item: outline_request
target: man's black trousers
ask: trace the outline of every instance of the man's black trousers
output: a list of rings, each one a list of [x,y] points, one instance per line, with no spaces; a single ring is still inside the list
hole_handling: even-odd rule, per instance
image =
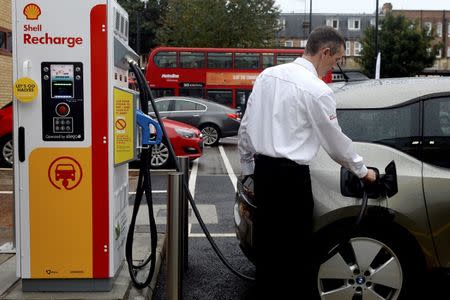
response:
[[[312,197],[310,173],[308,165],[300,165],[290,160],[283,158],[276,158],[260,155],[255,156],[254,188],[257,207],[255,226],[256,249],[256,284],[259,296],[268,296],[275,299],[285,299],[281,297],[288,299],[313,299],[312,295],[316,288],[317,283],[313,278],[313,263],[312,222],[314,201]]]

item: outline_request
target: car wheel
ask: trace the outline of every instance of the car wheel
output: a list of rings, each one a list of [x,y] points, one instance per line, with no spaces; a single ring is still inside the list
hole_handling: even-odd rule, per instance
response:
[[[367,233],[355,235],[347,241],[339,240],[342,235],[335,232],[328,236],[329,241],[322,245],[322,250],[329,249],[321,254],[332,253],[321,260],[317,275],[317,282],[318,294],[321,299],[359,299],[363,300],[374,299],[388,299],[392,300],[401,299],[412,299],[416,288],[422,286],[420,279],[424,271],[423,257],[417,249],[416,245],[402,233],[395,229],[384,228],[374,233]]]
[[[13,143],[12,136],[8,135],[9,136],[6,136],[0,140],[0,165],[6,167],[12,167],[14,159],[13,153],[14,155]]]
[[[152,168],[156,168],[156,169],[160,168],[164,168],[168,166],[170,162],[170,153],[168,147],[163,143],[159,143],[161,144],[153,145],[151,153],[151,159],[150,164]]]
[[[218,127],[212,124],[207,124],[202,126],[200,130],[201,130],[203,137],[204,145],[207,146],[217,146],[219,142],[221,136],[220,131]]]

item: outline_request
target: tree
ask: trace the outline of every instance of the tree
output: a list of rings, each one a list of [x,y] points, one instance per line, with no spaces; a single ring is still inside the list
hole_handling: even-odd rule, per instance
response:
[[[379,31],[379,50],[382,56],[381,63],[380,77],[403,77],[414,76],[425,68],[433,65],[439,45],[432,46],[432,42],[434,38],[434,31],[429,31],[425,28],[420,28],[417,23],[408,20],[405,16],[388,13],[381,22],[381,28]],[[367,28],[361,41],[363,47],[359,61],[364,73],[368,76],[372,76],[375,72],[376,56],[374,47],[375,27],[371,26]]]
[[[169,0],[167,10],[162,22],[162,26],[157,32],[157,42],[164,45],[171,46],[216,47],[269,47],[274,45],[278,17],[280,12],[278,7],[274,5],[274,0]]]
[[[140,54],[145,54],[149,52],[149,50],[157,45],[156,40],[156,31],[161,25],[162,16],[165,12],[168,0],[152,0],[148,1],[146,7],[145,7],[144,3],[139,0],[118,0],[119,4],[129,13],[129,43],[131,47],[137,51],[137,21],[139,17],[140,31]]]

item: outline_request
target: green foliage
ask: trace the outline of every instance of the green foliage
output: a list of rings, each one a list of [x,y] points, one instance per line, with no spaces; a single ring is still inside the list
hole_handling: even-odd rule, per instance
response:
[[[140,53],[144,55],[148,53],[150,49],[156,46],[156,31],[161,25],[161,17],[165,12],[168,0],[149,0],[146,6],[139,0],[118,0],[119,4],[129,13],[129,42],[131,47],[137,51],[137,22],[139,17],[140,31]]]
[[[167,11],[162,22],[162,27],[157,30],[157,42],[164,45],[171,46],[214,47],[269,47],[274,45],[275,35],[277,28],[277,20],[279,16],[279,8],[274,5],[274,0],[169,0]]]
[[[428,33],[426,29],[420,28],[418,24],[409,20],[402,15],[387,14],[381,22],[381,27],[378,38],[378,46],[381,53],[381,64],[380,77],[403,77],[414,76],[425,68],[433,65],[439,45],[431,46],[434,39],[434,31]],[[366,75],[371,76],[375,73],[376,58],[375,49],[375,27],[371,26],[367,28],[361,41],[363,48],[359,61]],[[431,51],[426,49],[432,49]]]

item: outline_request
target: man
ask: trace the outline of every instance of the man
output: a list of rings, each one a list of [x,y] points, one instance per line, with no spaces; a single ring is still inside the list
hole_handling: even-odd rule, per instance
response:
[[[345,42],[341,34],[332,28],[324,26],[314,29],[309,37],[303,57],[297,59],[293,62],[265,69],[257,78],[247,104],[247,109],[240,126],[238,145],[241,157],[242,176],[254,174],[254,189],[258,208],[255,223],[255,236],[257,245],[256,264],[257,289],[261,297],[283,299],[312,299],[318,283],[313,278],[313,252],[312,245],[313,223],[313,202],[309,169],[309,164],[322,146],[334,160],[368,182],[375,181],[376,175],[363,164],[363,159],[352,149],[352,142],[341,130],[336,117],[336,106],[333,92],[321,79],[344,56]],[[281,243],[282,251],[277,248]]]

